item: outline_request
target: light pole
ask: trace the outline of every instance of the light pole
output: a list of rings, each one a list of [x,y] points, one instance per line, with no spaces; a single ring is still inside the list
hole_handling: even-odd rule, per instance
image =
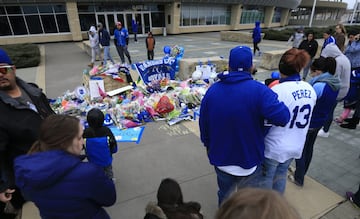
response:
[[[354,3],[354,8],[350,23],[351,24],[352,24],[354,19],[356,10],[357,10],[358,4],[358,0],[356,0],[355,5]]]
[[[309,26],[310,28],[312,25],[313,17],[315,12],[316,2],[318,0],[314,0],[313,3],[313,5],[310,19]]]

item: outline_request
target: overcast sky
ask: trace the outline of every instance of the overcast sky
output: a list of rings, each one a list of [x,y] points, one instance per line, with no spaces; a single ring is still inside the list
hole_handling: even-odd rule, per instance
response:
[[[354,7],[354,3],[355,5],[356,0],[342,0],[342,1],[347,3],[348,4],[347,8],[349,9],[353,9]]]

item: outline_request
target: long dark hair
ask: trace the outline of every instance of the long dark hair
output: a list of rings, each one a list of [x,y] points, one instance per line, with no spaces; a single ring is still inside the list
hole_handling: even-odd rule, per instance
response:
[[[42,123],[40,127],[40,132],[38,140],[34,143],[29,151],[29,154],[37,152],[52,150],[58,149],[62,150],[66,150],[71,145],[73,140],[79,133],[79,119],[75,117],[66,115],[51,115],[45,119]]]
[[[201,205],[196,202],[188,202],[184,203],[181,189],[179,183],[173,179],[169,178],[165,178],[161,182],[157,193],[158,205],[164,212],[168,218],[175,219],[202,219],[203,215],[200,213]]]

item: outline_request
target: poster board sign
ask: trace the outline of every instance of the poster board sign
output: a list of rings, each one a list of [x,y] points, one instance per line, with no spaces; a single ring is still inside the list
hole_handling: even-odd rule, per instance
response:
[[[93,99],[99,97],[101,97],[100,90],[105,91],[104,80],[100,78],[94,78],[96,79],[91,79],[89,80],[89,84],[90,98]]]
[[[141,140],[142,134],[145,128],[144,126],[131,128],[123,129],[119,129],[118,127],[114,126],[109,126],[110,129],[114,135],[117,142],[134,142],[137,144],[139,144]]]
[[[145,84],[147,84],[151,82],[152,81],[158,81],[162,79],[166,78],[170,80],[174,80],[175,78],[176,66],[177,62],[176,58],[169,56],[168,58],[167,56],[160,60],[151,60],[134,64],[138,73]]]

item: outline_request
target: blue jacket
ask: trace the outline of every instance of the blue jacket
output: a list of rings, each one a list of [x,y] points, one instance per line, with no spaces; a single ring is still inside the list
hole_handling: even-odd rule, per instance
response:
[[[327,119],[332,107],[337,103],[336,99],[338,95],[340,87],[340,81],[337,77],[332,75],[328,73],[324,73],[320,75],[313,78],[309,82],[313,87],[317,95],[317,100],[312,115],[309,128],[319,128],[323,126],[326,119]]]
[[[116,29],[114,32],[114,37],[116,38],[117,42],[117,46],[125,46],[127,45],[127,41],[129,36],[128,35],[128,30],[124,27],[123,26],[120,30]]]
[[[258,21],[256,21],[255,25],[255,29],[254,27],[252,35],[253,41],[255,43],[259,43],[261,40],[261,31],[260,22]]]
[[[100,31],[99,29],[99,41],[102,46],[110,46],[110,35],[108,31],[104,28],[103,27]]]
[[[355,41],[350,44],[351,43],[349,43],[345,50],[344,54],[346,55],[349,60],[351,64],[351,67],[352,69],[356,68],[360,68],[360,41]]]
[[[207,91],[201,103],[199,124],[200,126],[201,140],[208,151],[208,156],[211,164],[215,166],[220,166],[235,165],[243,168],[248,169],[260,164],[264,158],[264,120],[266,119],[269,123],[280,126],[286,125],[290,118],[290,114],[288,109],[283,103],[278,101],[277,94],[261,83],[253,80],[249,72],[231,72],[227,74],[223,73],[218,75],[220,81],[212,85]]]
[[[322,48],[323,50],[327,45],[331,44],[335,44],[336,42],[335,38],[333,36],[329,36],[324,42]]]
[[[16,180],[16,184],[20,189],[27,200],[33,201],[40,210],[40,214],[43,219],[51,218],[68,219],[77,219],[81,218],[96,219],[106,219],[110,218],[102,206],[110,206],[114,204],[116,200],[116,193],[114,183],[105,175],[103,170],[95,165],[87,162],[83,162],[77,157],[61,150],[51,150],[44,152],[40,152],[28,155],[24,155],[17,158],[14,165]]]
[[[133,18],[132,23],[132,29],[133,33],[137,33],[138,31],[138,24]]]

